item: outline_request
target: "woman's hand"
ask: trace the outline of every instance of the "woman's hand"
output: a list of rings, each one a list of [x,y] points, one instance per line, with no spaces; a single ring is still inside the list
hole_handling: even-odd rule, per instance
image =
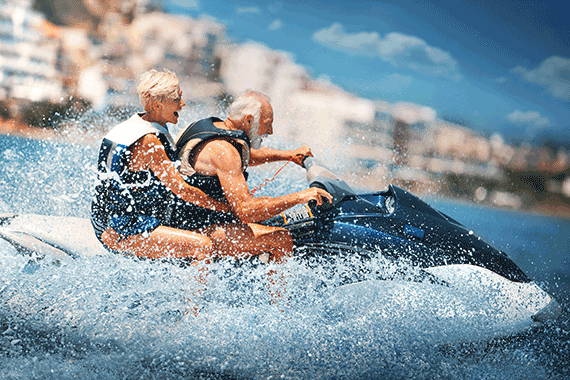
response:
[[[186,201],[207,209],[214,211],[227,212],[232,211],[229,205],[211,198],[198,188],[188,185],[181,175],[176,169],[172,161],[170,161],[160,140],[154,134],[147,134],[136,142],[132,149],[132,157],[129,164],[129,170],[134,172],[144,170],[151,170],[158,179],[175,194]]]

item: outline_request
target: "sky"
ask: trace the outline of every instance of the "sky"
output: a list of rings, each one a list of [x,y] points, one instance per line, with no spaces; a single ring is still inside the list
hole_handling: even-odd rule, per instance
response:
[[[487,135],[497,131],[508,140],[534,140],[545,130],[570,142],[570,87],[570,22],[563,1],[496,0],[492,1],[452,0],[348,1],[343,0],[237,1],[230,5],[220,0],[163,0],[164,8],[171,13],[183,13],[192,17],[209,17],[227,26],[227,36],[237,42],[256,41],[276,50],[289,52],[296,63],[304,66],[311,77],[326,79],[345,90],[367,99],[379,99],[395,102],[410,102],[433,108],[439,117],[458,121]]]

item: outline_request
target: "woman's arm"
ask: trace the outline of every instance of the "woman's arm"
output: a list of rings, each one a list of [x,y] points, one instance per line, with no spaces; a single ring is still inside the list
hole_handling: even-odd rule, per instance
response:
[[[201,190],[186,183],[166,154],[165,149],[160,140],[154,134],[147,134],[136,142],[132,149],[132,158],[129,164],[129,170],[134,171],[138,171],[150,169],[162,183],[174,193],[184,200],[205,208],[215,211],[229,212],[231,210],[229,205],[215,200],[208,196]]]

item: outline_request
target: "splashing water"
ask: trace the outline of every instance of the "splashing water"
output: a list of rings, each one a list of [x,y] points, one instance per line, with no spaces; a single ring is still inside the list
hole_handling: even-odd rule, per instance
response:
[[[152,262],[111,255],[37,260],[22,255],[4,241],[0,242],[0,379],[19,378],[96,379],[109,378],[172,379],[180,378],[235,379],[409,379],[510,379],[514,378],[561,379],[569,377],[570,336],[567,315],[557,325],[534,329],[512,336],[496,335],[508,323],[494,308],[494,300],[476,296],[470,289],[454,289],[442,287],[436,283],[411,281],[409,267],[406,275],[397,276],[403,271],[378,257],[368,264],[393,281],[372,280],[362,284],[339,287],[344,278],[327,276],[324,268],[311,268],[296,260],[275,268],[252,262],[240,263],[221,261],[209,266],[206,290],[198,297],[195,289],[199,268],[185,268],[166,262]],[[36,141],[5,136],[0,138],[0,212],[30,213],[87,217],[96,172],[95,165],[98,145],[81,141],[74,143]],[[306,186],[303,171],[291,166],[261,191],[265,195],[275,195],[300,190]],[[286,278],[285,297],[274,299],[270,296],[267,271],[274,268]],[[271,167],[265,171],[252,171],[252,183],[258,183],[275,171]],[[342,273],[347,262],[340,259],[332,264]],[[110,118],[108,125],[118,121]]]

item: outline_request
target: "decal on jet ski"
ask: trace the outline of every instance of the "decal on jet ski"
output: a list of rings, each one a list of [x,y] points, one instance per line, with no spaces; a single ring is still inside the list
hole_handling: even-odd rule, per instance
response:
[[[410,235],[420,238],[423,238],[424,236],[424,230],[408,225],[407,224],[404,228],[404,233]]]

